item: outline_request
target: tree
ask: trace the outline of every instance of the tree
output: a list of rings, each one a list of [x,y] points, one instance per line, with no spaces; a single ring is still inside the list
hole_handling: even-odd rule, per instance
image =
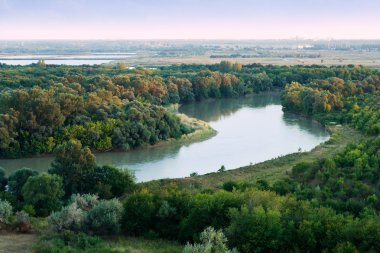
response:
[[[29,177],[38,175],[38,172],[34,170],[27,168],[24,168],[17,170],[12,174],[9,176],[8,181],[9,191],[13,194],[14,194],[18,201],[23,201],[22,190],[22,188],[27,181]]]
[[[127,170],[123,170],[110,166],[97,166],[94,171],[88,175],[88,182],[92,182],[92,187],[91,192],[98,194],[102,198],[107,198],[120,197],[126,192],[130,192],[134,189],[135,185],[134,180],[134,176]]]
[[[36,176],[29,177],[22,189],[22,193],[26,203],[33,205],[36,211],[37,215],[42,216],[47,216],[53,211],[59,210],[61,207],[61,200],[64,195],[64,192],[62,188],[62,178],[57,175],[51,175],[47,173],[43,173]]]
[[[6,184],[7,186],[7,181],[8,181],[5,175],[5,171],[1,166],[0,168],[0,192],[5,190]]]
[[[68,197],[75,193],[85,193],[89,191],[88,189],[92,187],[93,182],[88,182],[89,174],[93,173],[96,167],[95,157],[89,148],[83,148],[80,142],[76,140],[70,140],[70,141],[61,145],[57,148],[55,160],[52,163],[52,167],[49,171],[49,173],[58,175],[62,177],[63,181],[63,186],[65,191],[65,195]]]
[[[283,230],[281,222],[281,214],[275,210],[265,210],[262,206],[254,207],[251,211],[248,207],[244,206],[240,210],[236,209],[231,209],[230,214],[231,218],[231,222],[227,230],[228,237],[232,245],[237,247],[240,252],[278,252],[281,248],[281,243],[285,243],[281,240]]]
[[[135,193],[127,198],[124,203],[124,211],[123,218],[122,222],[123,228],[128,235],[141,235],[145,233],[150,230],[154,226],[154,222],[155,216],[157,212],[157,207],[152,194],[145,192],[138,192],[140,193]]]

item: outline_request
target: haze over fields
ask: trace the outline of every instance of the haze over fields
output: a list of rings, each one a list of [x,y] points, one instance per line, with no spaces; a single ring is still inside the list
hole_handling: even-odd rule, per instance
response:
[[[298,36],[308,38],[365,39],[380,39],[380,1],[368,0],[293,0],[289,1],[277,0],[237,0],[233,1],[223,0],[164,0],[160,1],[146,0],[46,0],[0,0],[0,39],[4,40],[25,39],[284,39]]]

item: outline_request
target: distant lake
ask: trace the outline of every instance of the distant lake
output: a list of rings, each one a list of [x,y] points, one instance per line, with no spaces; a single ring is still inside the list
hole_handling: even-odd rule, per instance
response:
[[[260,162],[298,151],[308,151],[329,138],[329,134],[321,125],[303,117],[283,112],[279,94],[262,94],[249,97],[234,99],[224,99],[187,104],[180,107],[180,112],[208,122],[219,134],[207,140],[186,145],[180,144],[166,145],[152,148],[148,148],[125,152],[113,152],[97,154],[97,163],[102,164],[107,164],[116,166],[120,168],[128,168],[134,171],[138,181],[146,181],[156,179],[185,177],[194,172],[201,174],[217,171],[223,164],[227,169],[233,169],[243,166]],[[0,166],[4,167],[8,173],[22,167],[29,167],[43,172],[48,169],[53,158],[48,158],[39,158],[8,160],[0,160]]]
[[[43,59],[46,64],[63,65],[94,65],[108,63],[112,61],[126,59],[132,57],[136,55],[136,53],[92,53],[94,54],[71,55],[16,55],[0,54],[0,63],[4,63],[10,65],[28,65],[39,62],[37,60]]]

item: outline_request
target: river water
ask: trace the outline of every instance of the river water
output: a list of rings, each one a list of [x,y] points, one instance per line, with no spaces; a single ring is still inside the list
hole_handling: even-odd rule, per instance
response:
[[[301,150],[308,151],[329,138],[327,131],[320,125],[309,119],[292,114],[283,113],[279,94],[267,93],[244,98],[215,100],[184,105],[179,108],[180,112],[207,122],[218,132],[216,136],[206,140],[195,143],[183,144],[179,143],[125,152],[112,152],[97,154],[97,163],[102,164],[107,164],[116,166],[120,168],[128,168],[134,172],[138,181],[146,181],[156,179],[185,177],[194,172],[201,174],[217,171],[223,164],[228,170],[251,164],[257,163]],[[47,171],[53,158],[49,157],[41,158],[35,158],[8,160],[0,160],[0,165],[9,173],[21,167],[27,167],[42,171]]]

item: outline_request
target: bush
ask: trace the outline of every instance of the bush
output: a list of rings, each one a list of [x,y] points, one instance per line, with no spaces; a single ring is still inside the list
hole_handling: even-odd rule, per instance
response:
[[[7,186],[7,181],[8,181],[5,175],[5,171],[1,166],[0,168],[0,192],[5,190],[6,184]]]
[[[200,238],[201,243],[199,244],[194,244],[192,245],[188,243],[185,247],[183,251],[183,253],[238,253],[235,249],[230,251],[227,247],[226,242],[227,244],[227,239],[221,230],[216,231],[213,227],[208,227],[201,233]]]
[[[93,187],[88,191],[98,194],[102,198],[111,199],[109,198],[120,197],[126,192],[130,192],[134,189],[135,185],[134,180],[134,176],[127,170],[123,170],[109,166],[105,166],[99,167],[99,166],[95,168],[94,172],[88,174],[88,181],[93,183]]]
[[[14,194],[19,201],[23,200],[22,192],[22,188],[27,181],[29,177],[38,175],[38,171],[32,170],[28,168],[23,168],[18,170],[17,170],[12,174],[9,176],[8,181],[9,191]]]
[[[223,184],[223,189],[227,191],[231,192],[235,189],[237,189],[238,185],[238,183],[233,181],[228,181]]]
[[[24,205],[22,209],[22,211],[26,212],[27,214],[31,216],[35,216],[36,212],[33,206],[34,205],[26,204],[28,205]]]
[[[122,217],[123,211],[123,207],[121,203],[116,199],[110,200],[103,200],[101,201],[87,212],[85,219],[85,225],[87,232],[93,232],[94,234],[105,235],[117,234],[120,230],[120,222]]]
[[[220,229],[225,227],[229,224],[228,210],[231,208],[239,208],[244,202],[243,195],[235,192],[218,191],[218,192],[211,194],[201,194],[193,195],[190,200],[186,211],[188,212],[185,217],[183,217],[180,223],[180,239],[184,241],[194,239],[206,228],[210,226],[214,227],[216,229]]]
[[[65,207],[60,211],[58,212],[53,212],[48,218],[48,222],[50,226],[53,230],[57,232],[61,232],[65,230],[69,230],[78,231],[82,228],[85,215],[84,211],[77,206],[78,205],[74,203],[70,205]]]
[[[128,235],[141,235],[147,232],[154,227],[154,219],[158,209],[153,199],[153,195],[149,193],[144,192],[140,192],[132,195],[127,198],[124,203],[124,211],[122,223],[123,224],[123,228]]]
[[[76,204],[78,208],[79,208],[84,211],[87,211],[94,207],[95,205],[99,203],[99,198],[97,195],[87,194],[79,195],[81,194],[73,194],[70,199],[69,204]]]
[[[84,195],[73,195],[68,206],[64,207],[61,211],[52,213],[48,219],[49,224],[52,229],[57,232],[62,232],[67,230],[87,232],[93,234],[106,235],[117,234],[120,230],[120,223],[123,212],[122,204],[116,199],[108,200],[98,200],[98,196],[86,194]]]
[[[259,179],[258,181],[257,179],[255,186],[258,188],[256,189],[263,190],[269,190],[270,186],[268,182],[269,181],[267,181],[263,179]]]
[[[13,212],[12,211],[12,206],[10,205],[8,201],[6,201],[0,200],[0,222],[3,223],[7,224],[9,222],[9,218],[10,218]]]
[[[261,206],[254,207],[253,209],[243,206],[241,210],[235,209],[230,210],[231,223],[227,229],[227,234],[232,246],[237,247],[239,251],[248,253],[253,252],[278,252],[281,248],[281,238],[283,229],[281,222],[281,215],[278,211],[272,210],[266,210]]]
[[[29,214],[24,211],[19,211],[21,212],[16,212],[14,224],[16,227],[17,232],[26,233],[30,231],[32,227],[31,224],[31,222]]]
[[[118,252],[116,251],[110,250],[108,245],[103,242],[100,238],[91,236],[81,233],[77,234],[69,231],[65,231],[67,232],[61,234],[45,235],[40,238],[37,243],[33,245],[34,252],[43,253],[57,253],[59,252],[82,253],[103,252],[101,253],[112,252]]]
[[[18,201],[15,195],[12,193],[8,191],[3,191],[1,192],[0,190],[0,199],[8,201],[13,207],[18,207],[19,202]]]
[[[51,175],[44,172],[43,174],[36,176],[29,177],[22,189],[22,193],[26,203],[33,205],[36,211],[37,215],[42,216],[47,216],[53,211],[58,210],[61,206],[61,200],[64,195],[62,184],[62,180],[59,176],[55,175]]]

